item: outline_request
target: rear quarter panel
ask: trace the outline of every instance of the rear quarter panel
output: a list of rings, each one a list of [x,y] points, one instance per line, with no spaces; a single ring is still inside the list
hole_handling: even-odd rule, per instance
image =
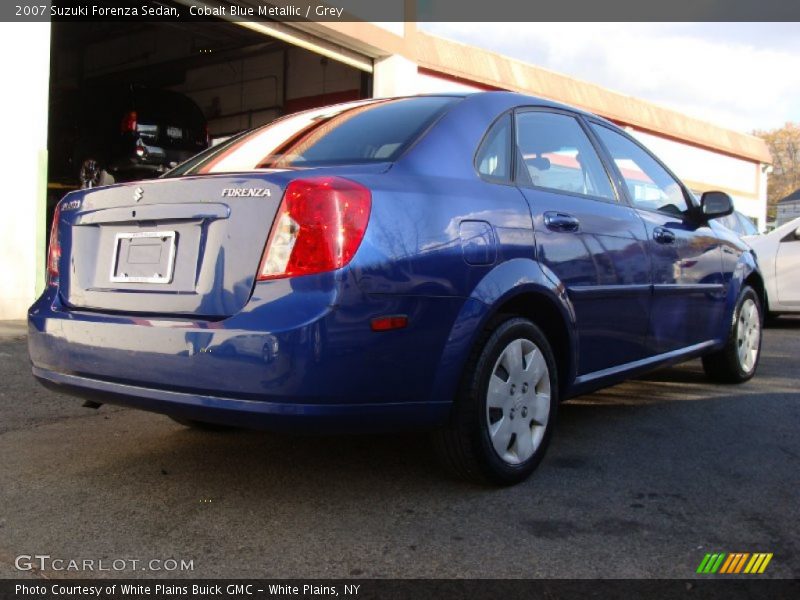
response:
[[[472,103],[465,101],[449,112],[443,119],[385,174],[356,178],[373,191],[372,213],[366,235],[351,267],[360,288],[369,296],[408,296],[424,298],[432,311],[437,304],[436,299],[453,298],[458,302],[447,306],[449,313],[442,312],[435,326],[441,335],[438,346],[420,349],[426,360],[437,364],[431,398],[450,400],[455,392],[471,348],[499,304],[517,294],[534,291],[549,295],[563,312],[566,322],[574,322],[566,295],[553,274],[547,275],[536,261],[533,227],[529,205],[516,186],[485,182],[477,174],[473,166],[473,156],[485,132],[497,117],[512,106],[516,99],[498,96],[493,102]]]

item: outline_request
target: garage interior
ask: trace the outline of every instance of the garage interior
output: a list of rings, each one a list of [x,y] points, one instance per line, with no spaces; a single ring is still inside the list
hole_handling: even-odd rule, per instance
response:
[[[64,124],[58,121],[60,113],[52,108],[61,96],[85,87],[100,89],[133,85],[179,92],[194,101],[205,115],[212,144],[238,132],[267,123],[283,115],[333,103],[372,97],[372,74],[350,65],[239,24],[221,20],[217,22],[149,23],[106,23],[52,22],[51,42],[50,101],[48,148],[53,146],[53,138]],[[74,172],[74,181],[48,179],[48,220],[57,201],[67,192],[77,187],[80,164],[69,166],[68,172]],[[48,173],[59,171],[52,163],[55,158],[50,152]]]

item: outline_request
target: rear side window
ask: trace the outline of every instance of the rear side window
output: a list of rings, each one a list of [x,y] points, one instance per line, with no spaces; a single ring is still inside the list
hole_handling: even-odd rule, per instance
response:
[[[612,130],[605,126],[592,124],[594,130],[608,150],[625,182],[634,205],[638,208],[657,211],[677,216],[685,214],[689,207],[681,185],[649,153],[623,135]]]
[[[517,143],[520,154],[518,160],[522,163],[517,173],[523,184],[527,182],[534,186],[601,198],[613,201],[615,196],[609,177],[588,137],[576,119],[569,115],[539,111],[530,111],[517,114]]]
[[[511,164],[511,144],[512,134],[511,115],[507,114],[494,123],[486,135],[476,155],[475,164],[478,172],[484,179],[494,182],[508,182],[510,178]]]
[[[168,176],[247,171],[272,168],[298,168],[331,165],[395,161],[403,151],[459,98],[430,96],[387,100],[367,100],[311,110],[288,116],[238,137],[199,155],[170,172]]]

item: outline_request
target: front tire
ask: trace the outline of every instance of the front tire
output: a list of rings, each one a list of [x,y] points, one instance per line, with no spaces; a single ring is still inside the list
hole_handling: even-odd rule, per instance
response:
[[[712,380],[724,383],[742,383],[752,378],[756,371],[760,357],[763,321],[761,304],[758,296],[751,286],[744,286],[741,292],[735,308],[728,338],[724,347],[718,351],[703,357],[702,362],[706,375]]]
[[[500,485],[511,485],[525,480],[541,462],[548,446],[555,420],[559,398],[556,362],[550,345],[542,331],[531,321],[521,318],[511,318],[486,334],[469,360],[459,395],[455,402],[450,423],[435,435],[434,441],[437,452],[445,466],[457,476],[475,481]]]

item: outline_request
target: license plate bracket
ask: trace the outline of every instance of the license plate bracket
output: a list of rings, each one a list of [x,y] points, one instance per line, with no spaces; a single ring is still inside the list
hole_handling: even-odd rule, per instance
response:
[[[110,281],[117,283],[140,283],[163,284],[172,282],[176,250],[176,231],[147,231],[145,232],[121,232],[116,234],[115,238],[111,263]]]

